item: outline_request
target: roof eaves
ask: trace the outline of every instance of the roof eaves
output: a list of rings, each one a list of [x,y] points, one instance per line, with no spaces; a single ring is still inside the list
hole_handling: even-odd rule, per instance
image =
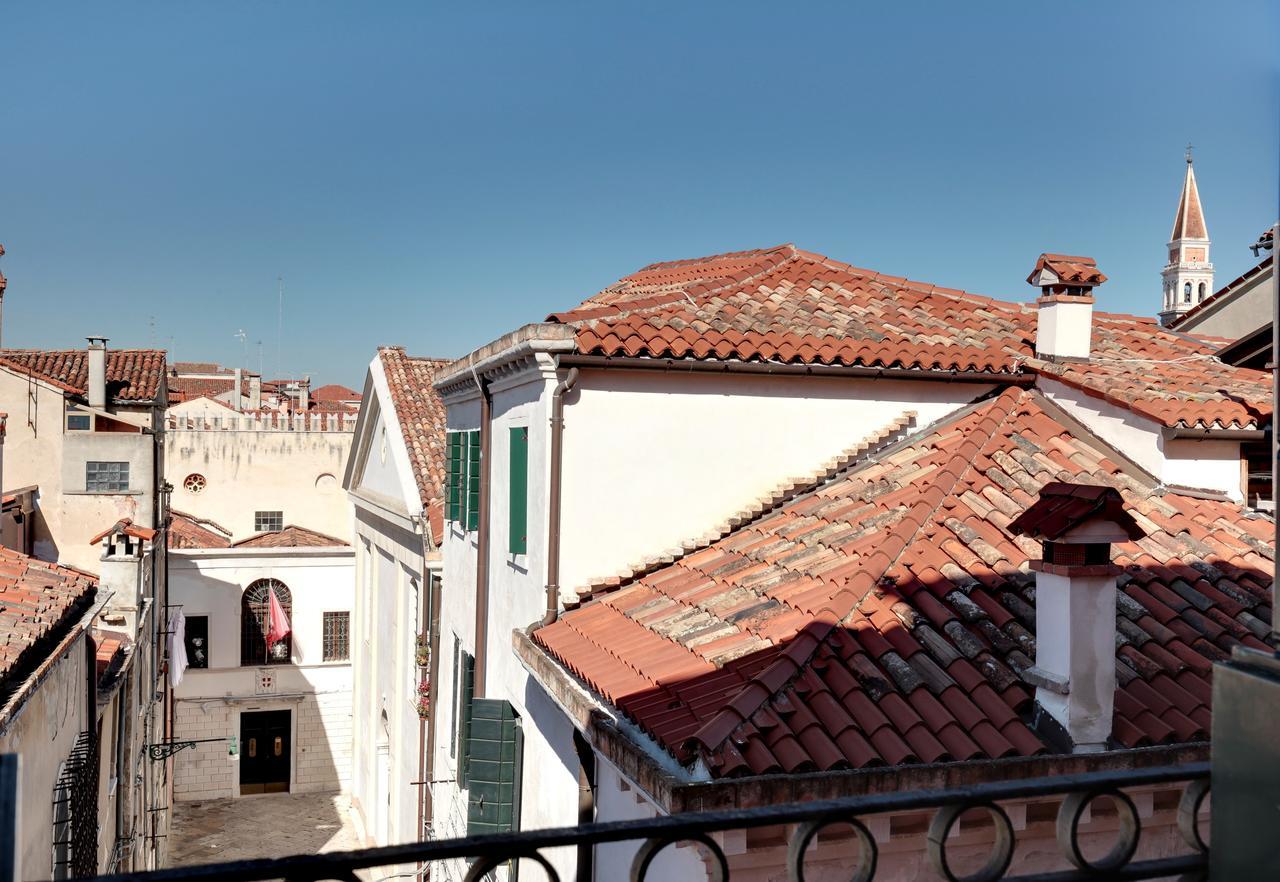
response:
[[[553,353],[574,351],[576,330],[571,326],[548,322],[528,324],[481,347],[453,362],[452,367],[437,376],[433,386],[441,390],[472,374],[482,375],[525,355],[537,352]]]

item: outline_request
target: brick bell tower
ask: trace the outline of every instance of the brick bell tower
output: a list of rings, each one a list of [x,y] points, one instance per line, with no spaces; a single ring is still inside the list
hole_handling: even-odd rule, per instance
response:
[[[1190,145],[1186,154],[1186,171],[1178,208],[1168,246],[1168,261],[1162,272],[1163,286],[1162,309],[1158,315],[1162,325],[1167,326],[1213,293],[1213,265],[1210,261],[1210,242],[1198,191]]]

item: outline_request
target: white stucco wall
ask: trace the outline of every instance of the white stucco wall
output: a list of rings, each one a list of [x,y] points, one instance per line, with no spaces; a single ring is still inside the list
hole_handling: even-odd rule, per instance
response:
[[[284,523],[308,528],[349,542],[352,534],[351,507],[340,485],[352,439],[351,432],[258,430],[211,428],[207,429],[169,429],[166,433],[167,479],[175,486],[171,505],[177,510],[212,520],[231,531],[234,542],[254,534],[255,511],[282,511]],[[194,494],[183,485],[188,475],[201,474],[206,479],[204,489]]]
[[[974,384],[901,380],[603,370],[584,371],[567,399],[564,448],[562,587],[566,592],[700,535],[788,478],[811,475],[823,462],[883,428],[906,411],[917,411],[917,427],[926,426],[987,392],[990,387]],[[495,505],[496,523],[505,524],[502,498]]]
[[[1164,439],[1159,424],[1098,398],[1092,397],[1074,388],[1042,376],[1037,381],[1037,386],[1049,399],[1108,443],[1164,483],[1223,492],[1236,501],[1243,501],[1240,443],[1232,440]]]
[[[124,517],[143,525],[152,526],[154,435],[105,432],[65,432],[64,427],[65,404],[62,392],[40,383],[33,383],[7,370],[0,370],[0,412],[8,413],[1,482],[5,491],[37,484],[39,489],[34,548],[34,556],[98,573],[99,551],[88,540]],[[130,492],[122,494],[84,493],[86,461],[130,461]],[[128,413],[131,419],[143,419],[141,410]]]
[[[185,617],[209,616],[209,668],[189,668],[175,692],[175,739],[191,739],[239,737],[241,712],[291,710],[291,792],[346,790],[350,781],[352,712],[352,668],[350,662],[323,662],[323,612],[353,611],[354,559],[352,548],[291,548],[287,549],[221,549],[172,551],[170,561],[170,603],[181,604]],[[241,598],[246,587],[261,578],[276,578],[290,588],[293,664],[241,667]],[[229,757],[226,743],[208,743],[178,754],[175,761],[175,797],[181,800],[239,796],[238,762]],[[272,688],[261,688],[260,673],[272,674]]]

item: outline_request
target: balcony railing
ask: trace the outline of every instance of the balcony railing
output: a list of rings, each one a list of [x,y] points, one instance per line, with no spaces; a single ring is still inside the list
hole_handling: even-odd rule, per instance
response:
[[[748,809],[667,815],[655,818],[425,842],[352,851],[183,867],[104,879],[169,880],[356,880],[358,870],[463,859],[469,863],[466,882],[476,882],[511,861],[540,865],[551,882],[572,882],[558,874],[545,854],[553,848],[623,842],[639,844],[629,875],[632,882],[669,882],[650,872],[655,858],[667,847],[686,842],[703,848],[708,882],[730,882],[730,862],[716,836],[724,832],[779,826],[789,831],[788,878],[804,882],[808,849],[820,833],[839,828],[850,832],[857,845],[857,858],[841,862],[844,878],[864,882],[875,879],[878,848],[865,821],[873,816],[906,812],[933,812],[924,845],[929,862],[944,879],[1058,882],[1095,879],[1203,878],[1208,869],[1208,845],[1197,824],[1209,792],[1209,764],[1203,763],[1116,772],[1100,772],[1008,782],[994,782],[959,788],[880,794]],[[1070,869],[1007,877],[1017,843],[1016,831],[1001,803],[1062,797],[1057,823],[1058,844]],[[1140,814],[1126,790],[1182,784],[1177,823],[1185,844],[1185,853],[1137,861],[1133,859],[1143,836]],[[947,843],[962,814],[984,809],[991,818],[990,851],[982,865],[961,875],[953,866]],[[1104,856],[1087,856],[1080,829],[1087,807],[1098,798],[1109,798],[1115,808],[1117,825],[1112,846]]]

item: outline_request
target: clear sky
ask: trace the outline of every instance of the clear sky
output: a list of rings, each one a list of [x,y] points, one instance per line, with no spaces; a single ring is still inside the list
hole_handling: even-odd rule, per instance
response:
[[[1024,279],[1043,249],[1093,255],[1112,280],[1099,291],[1100,308],[1151,314],[1159,307],[1159,276],[1190,140],[1221,284],[1253,265],[1246,247],[1276,215],[1278,138],[1276,2],[914,3],[315,2],[10,3],[0,17],[0,240],[5,246],[4,346],[80,346],[86,333],[109,334],[114,346],[166,346],[177,359],[243,363],[277,373],[277,275],[286,279],[281,371],[359,387],[375,345],[401,343],[413,353],[456,357],[513,328],[573,304],[648,262],[790,242],[871,269],[1013,299],[1032,298]]]

